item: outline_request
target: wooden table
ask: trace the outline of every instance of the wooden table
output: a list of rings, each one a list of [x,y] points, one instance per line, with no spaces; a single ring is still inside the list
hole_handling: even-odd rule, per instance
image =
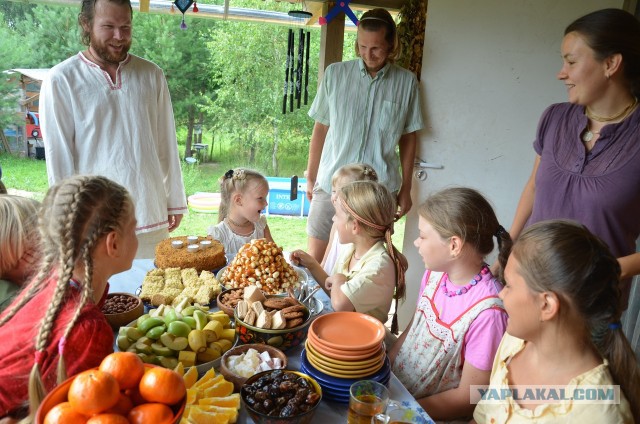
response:
[[[147,272],[155,267],[151,259],[137,259],[130,270],[113,276],[109,281],[110,285],[109,292],[119,292],[134,293],[141,284]],[[395,376],[392,372],[388,386],[390,394],[390,398],[403,405],[403,407],[411,409],[417,412],[421,418],[420,422],[426,424],[433,424],[434,422]],[[347,405],[323,400],[313,418],[313,423],[335,423],[346,422],[347,410]],[[288,369],[299,370],[302,345],[287,351]],[[314,295],[324,303],[323,314],[332,311],[328,296],[321,290]],[[253,422],[242,408],[237,419],[240,424]]]

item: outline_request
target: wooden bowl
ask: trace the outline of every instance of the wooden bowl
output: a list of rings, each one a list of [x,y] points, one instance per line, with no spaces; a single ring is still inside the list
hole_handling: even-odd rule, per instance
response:
[[[218,308],[222,311],[224,311],[229,317],[233,319],[234,315],[234,310],[235,308],[230,306],[226,304],[222,301],[224,295],[234,291],[244,291],[244,288],[229,288],[231,289],[226,289],[224,290],[218,295],[216,300]]]
[[[68,392],[75,377],[74,375],[54,388],[44,399],[37,410],[35,422],[37,424],[43,424],[47,413],[55,406],[60,403],[67,401]],[[174,414],[171,424],[178,424],[180,421],[185,409],[187,397],[185,396],[180,402],[175,405],[171,406],[171,408]],[[145,368],[151,368],[156,365],[145,364]],[[99,368],[93,368],[97,370]]]
[[[322,400],[322,389],[316,380],[308,375],[301,372],[288,370],[272,370],[259,373],[247,379],[240,392],[242,405],[255,424],[283,424],[287,423],[306,424],[310,423]],[[248,389],[249,385],[262,377],[271,375],[271,373],[282,372],[289,374],[294,374],[296,377],[304,379],[314,390],[320,397],[318,401],[312,408],[305,412],[286,417],[274,416],[270,416],[262,412],[260,412],[250,405],[248,398],[250,395]]]
[[[107,294],[107,302],[111,299],[117,296],[128,298],[130,301],[134,302],[134,306],[125,312],[113,313],[104,313],[105,317],[113,329],[117,331],[119,327],[126,325],[140,317],[144,312],[144,306],[142,301],[139,297],[129,293],[122,293],[117,292]],[[104,312],[104,306],[102,311]]]
[[[232,348],[223,354],[221,362],[220,361],[219,371],[226,379],[234,384],[234,391],[238,392],[248,377],[244,377],[235,373],[228,367],[228,357],[240,355],[247,352],[250,349],[255,349],[258,353],[267,352],[271,358],[279,358],[282,364],[282,369],[286,368],[288,362],[287,357],[280,349],[264,344],[248,344],[244,345],[239,345]]]

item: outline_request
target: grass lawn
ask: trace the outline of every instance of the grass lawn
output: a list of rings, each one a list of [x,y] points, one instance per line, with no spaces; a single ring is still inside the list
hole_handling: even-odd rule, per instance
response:
[[[2,180],[8,189],[18,190],[30,193],[40,201],[43,197],[48,187],[45,161],[23,158],[19,158],[0,152],[0,164],[2,168]],[[306,218],[269,215],[268,220],[270,229],[276,243],[280,245],[285,250],[306,249],[307,244],[306,227]],[[187,196],[201,191],[210,192],[219,192],[217,180],[227,169],[235,167],[230,163],[219,163],[207,163],[194,166],[185,164],[183,168],[183,177]],[[190,211],[183,219],[179,228],[174,231],[171,235],[200,235],[205,234],[209,226],[217,223],[217,214],[204,214]],[[401,251],[404,234],[404,228],[405,218],[395,224],[394,244]]]

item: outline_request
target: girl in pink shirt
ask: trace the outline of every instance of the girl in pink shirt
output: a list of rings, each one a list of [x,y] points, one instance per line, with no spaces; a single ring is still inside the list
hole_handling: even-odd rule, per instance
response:
[[[509,235],[499,223],[491,206],[481,194],[469,188],[450,188],[432,195],[419,209],[419,236],[414,243],[427,268],[424,275],[417,308],[412,321],[389,353],[394,373],[434,420],[466,419],[471,416],[475,405],[471,404],[469,385],[488,385],[494,356],[506,327],[507,315],[497,294],[503,286],[492,274],[483,258],[494,249],[493,236],[498,239],[499,261],[506,262],[512,242]]]

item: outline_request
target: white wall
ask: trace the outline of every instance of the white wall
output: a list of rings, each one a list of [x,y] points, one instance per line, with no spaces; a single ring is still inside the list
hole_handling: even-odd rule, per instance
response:
[[[402,329],[411,319],[424,266],[413,244],[417,234],[417,207],[431,192],[453,185],[473,187],[485,194],[492,203],[503,226],[509,229],[522,188],[530,174],[535,153],[532,146],[538,119],[545,107],[554,102],[567,101],[564,86],[555,77],[561,66],[560,45],[565,27],[576,18],[595,9],[624,6],[622,0],[429,0],[428,4],[421,84],[426,129],[421,133],[417,156],[428,162],[445,165],[442,170],[428,169],[427,181],[414,180],[413,196],[414,207],[408,216],[403,250],[409,261],[407,300],[401,308],[400,325]]]

